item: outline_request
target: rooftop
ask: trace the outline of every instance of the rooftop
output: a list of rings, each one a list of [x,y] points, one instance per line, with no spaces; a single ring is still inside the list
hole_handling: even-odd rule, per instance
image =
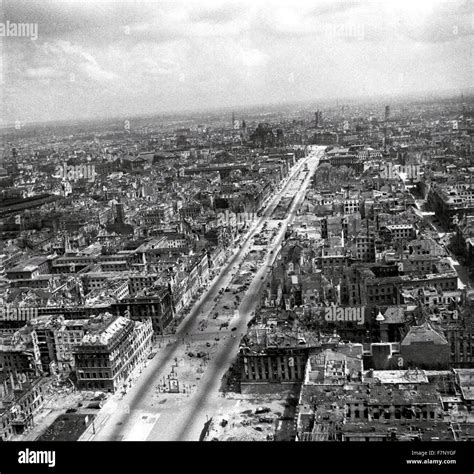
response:
[[[131,320],[122,316],[120,316],[112,320],[105,328],[103,326],[96,330],[91,331],[84,335],[80,345],[106,345],[110,342],[112,338],[118,334],[124,329],[131,324]]]
[[[412,326],[403,340],[402,339],[401,345],[404,346],[412,344],[427,342],[431,342],[437,345],[444,345],[448,344],[447,340],[444,335],[438,332],[428,323],[425,323],[419,326]]]
[[[364,373],[364,380],[377,380],[384,384],[403,384],[424,383],[428,383],[428,378],[425,372],[422,370],[414,369],[416,370],[369,370]]]

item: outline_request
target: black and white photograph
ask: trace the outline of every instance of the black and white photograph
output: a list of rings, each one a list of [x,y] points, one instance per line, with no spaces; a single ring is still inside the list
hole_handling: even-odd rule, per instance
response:
[[[0,0],[0,442],[0,473],[46,472],[267,473],[474,473],[474,82],[474,2],[463,0]]]

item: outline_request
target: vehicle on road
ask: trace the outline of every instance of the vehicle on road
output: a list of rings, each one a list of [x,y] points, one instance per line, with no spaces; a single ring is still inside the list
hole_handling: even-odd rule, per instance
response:
[[[88,404],[87,407],[87,408],[92,409],[101,409],[103,405],[104,404],[100,401],[96,401],[98,402],[93,402]]]

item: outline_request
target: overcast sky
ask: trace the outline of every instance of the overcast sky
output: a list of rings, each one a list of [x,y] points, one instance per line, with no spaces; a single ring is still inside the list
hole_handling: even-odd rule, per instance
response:
[[[279,102],[285,101],[472,88],[472,45],[473,15],[471,1],[402,0],[370,1],[243,0],[239,1],[174,0],[169,2],[158,0],[123,0],[119,2],[100,0],[3,0],[2,23],[38,23],[38,38],[1,37],[0,70],[2,74],[3,120],[25,122],[71,118],[135,115],[177,110]]]

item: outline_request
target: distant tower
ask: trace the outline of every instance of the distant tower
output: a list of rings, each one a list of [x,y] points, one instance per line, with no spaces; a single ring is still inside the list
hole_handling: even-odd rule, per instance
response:
[[[341,219],[342,229],[342,234],[343,240],[349,239],[348,238],[348,219],[349,218],[345,217]]]
[[[320,221],[321,229],[321,238],[326,239],[328,238],[328,222],[327,217],[325,217]]]
[[[69,253],[71,250],[70,240],[69,237],[68,232],[64,232],[64,250],[65,254]]]
[[[319,121],[319,110],[315,112],[315,127],[318,127]]]
[[[115,204],[116,216],[116,223],[121,224],[125,223],[124,222],[124,210],[123,203],[119,202]]]
[[[235,125],[235,114],[236,113],[232,112],[232,123],[231,128],[234,129]]]
[[[383,134],[384,134],[383,139],[383,146],[386,147],[387,141],[387,123],[390,117],[390,106],[386,104],[385,109],[384,123]]]
[[[242,124],[241,128],[242,132],[241,131],[241,136],[245,138],[247,137],[247,126],[245,120],[242,120]]]

